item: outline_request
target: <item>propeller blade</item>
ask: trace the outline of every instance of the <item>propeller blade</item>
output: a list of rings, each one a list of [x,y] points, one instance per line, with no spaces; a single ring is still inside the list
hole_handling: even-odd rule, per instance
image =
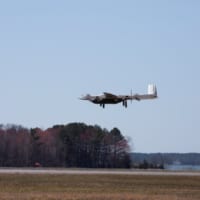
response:
[[[131,90],[131,104],[133,99],[132,89]]]

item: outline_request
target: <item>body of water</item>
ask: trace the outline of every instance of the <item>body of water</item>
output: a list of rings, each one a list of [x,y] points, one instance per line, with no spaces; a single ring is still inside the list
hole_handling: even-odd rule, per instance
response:
[[[163,167],[167,170],[176,171],[186,170],[187,172],[187,170],[192,171],[200,171],[200,165],[187,165],[177,164],[173,164],[171,165],[166,165]]]

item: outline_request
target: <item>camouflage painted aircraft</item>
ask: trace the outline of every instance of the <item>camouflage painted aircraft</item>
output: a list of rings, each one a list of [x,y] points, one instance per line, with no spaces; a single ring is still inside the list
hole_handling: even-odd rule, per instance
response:
[[[116,104],[122,102],[122,105],[127,108],[127,101],[130,100],[135,100],[139,101],[142,100],[153,99],[157,98],[157,90],[155,85],[151,84],[149,84],[148,87],[148,93],[146,94],[140,94],[122,95],[117,95],[105,92],[101,95],[97,96],[92,96],[88,94],[87,95],[80,98],[82,100],[87,100],[95,104],[99,104],[101,107],[105,108],[105,104]]]

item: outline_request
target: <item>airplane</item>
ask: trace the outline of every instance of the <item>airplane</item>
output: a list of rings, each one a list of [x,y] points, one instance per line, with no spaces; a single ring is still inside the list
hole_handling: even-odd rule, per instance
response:
[[[157,89],[155,85],[151,84],[149,84],[148,87],[148,93],[146,94],[135,94],[133,95],[131,91],[131,95],[117,95],[105,92],[101,95],[97,96],[92,96],[89,94],[80,98],[80,100],[87,100],[95,104],[99,104],[101,107],[105,108],[105,104],[116,104],[122,102],[122,104],[126,109],[128,105],[127,101],[130,100],[138,100],[136,101],[144,100],[153,99],[157,98]]]

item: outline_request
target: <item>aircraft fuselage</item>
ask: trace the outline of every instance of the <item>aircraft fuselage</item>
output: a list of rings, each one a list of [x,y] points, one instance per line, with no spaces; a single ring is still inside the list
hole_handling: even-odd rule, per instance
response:
[[[123,101],[122,99],[103,99],[101,100],[94,100],[90,101],[96,104],[115,104],[119,103]]]
[[[87,100],[95,104],[98,104],[104,108],[105,106],[105,104],[116,104],[122,102],[122,105],[125,107],[127,107],[127,101],[130,100],[135,100],[139,101],[142,100],[153,99],[157,98],[157,90],[155,85],[152,84],[148,85],[148,93],[146,94],[135,94],[133,95],[131,91],[131,95],[117,95],[105,92],[104,91],[103,95],[97,96],[93,96],[89,95],[89,94],[79,99],[83,100]]]

